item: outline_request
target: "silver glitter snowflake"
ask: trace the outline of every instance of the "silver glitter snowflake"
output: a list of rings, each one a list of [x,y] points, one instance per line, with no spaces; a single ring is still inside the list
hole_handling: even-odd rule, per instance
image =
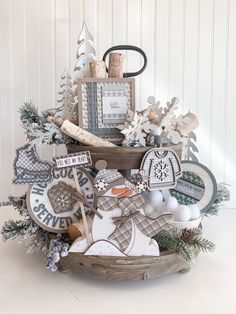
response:
[[[155,172],[154,174],[160,181],[164,181],[167,177],[168,179],[169,173],[169,165],[165,162],[162,160],[158,162],[154,167]]]
[[[94,184],[95,189],[99,192],[102,191],[106,191],[108,184],[105,180],[106,179],[97,179]]]

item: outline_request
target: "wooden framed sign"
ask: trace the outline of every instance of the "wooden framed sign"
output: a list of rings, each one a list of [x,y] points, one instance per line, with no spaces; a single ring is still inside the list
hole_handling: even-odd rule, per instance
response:
[[[102,79],[91,78],[87,79],[78,79],[78,102],[79,126],[93,134],[113,142],[118,143],[122,141],[123,136],[117,128],[118,125],[125,122],[128,116],[128,110],[135,111],[135,82],[134,78],[104,78]]]
[[[212,205],[216,197],[217,189],[217,184],[214,176],[208,168],[201,164],[196,162],[188,161],[183,161],[181,164],[182,172],[182,176],[177,180],[177,184],[175,188],[169,190],[169,193],[177,199],[178,203],[185,205],[196,204],[200,210],[206,209]]]

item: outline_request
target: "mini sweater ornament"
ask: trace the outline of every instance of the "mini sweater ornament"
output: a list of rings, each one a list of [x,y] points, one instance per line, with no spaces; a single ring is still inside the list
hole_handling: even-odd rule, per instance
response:
[[[177,183],[177,179],[181,176],[181,165],[178,157],[174,151],[168,149],[168,150],[157,148],[153,148],[145,154],[141,163],[140,171],[147,180],[148,189],[152,191],[152,190],[156,190],[169,189],[175,187]]]

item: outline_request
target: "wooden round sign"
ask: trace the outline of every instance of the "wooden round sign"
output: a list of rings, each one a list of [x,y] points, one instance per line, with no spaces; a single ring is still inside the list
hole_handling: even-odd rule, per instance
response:
[[[27,192],[27,207],[30,215],[35,222],[41,227],[49,232],[58,233],[64,233],[68,231],[68,226],[73,223],[78,221],[81,219],[81,215],[78,194],[76,189],[72,171],[72,168],[65,168],[58,170],[54,169],[53,174],[53,180],[48,184],[34,184],[30,186]],[[94,205],[94,198],[93,179],[86,170],[77,169],[77,174],[80,186],[86,197],[89,204]]]
[[[217,191],[217,184],[214,176],[209,169],[202,164],[190,161],[183,161],[181,164],[182,172],[182,176],[177,180],[177,184],[175,188],[169,190],[170,195],[177,199],[178,203],[185,205],[196,204],[199,208],[201,210],[205,209],[211,206],[215,199]]]

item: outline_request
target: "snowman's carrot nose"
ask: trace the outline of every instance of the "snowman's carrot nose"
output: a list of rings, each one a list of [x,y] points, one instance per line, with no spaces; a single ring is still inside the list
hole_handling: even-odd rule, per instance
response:
[[[114,195],[118,195],[118,197],[128,197],[132,195],[133,191],[132,189],[128,188],[113,188],[112,190],[112,194]]]

